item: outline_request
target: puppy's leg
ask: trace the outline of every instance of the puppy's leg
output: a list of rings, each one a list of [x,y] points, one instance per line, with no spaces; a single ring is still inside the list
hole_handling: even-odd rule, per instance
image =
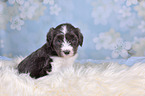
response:
[[[46,60],[45,57],[39,57],[38,59],[37,57],[33,63],[33,65],[29,66],[29,68],[28,72],[29,72],[31,77],[36,78],[42,77],[43,76],[47,74],[43,73],[42,75],[41,70],[42,70]]]
[[[48,73],[52,71],[52,66],[51,65],[52,59],[48,58],[44,64],[44,67],[43,65],[41,72],[40,70],[40,75],[43,76],[50,74]]]

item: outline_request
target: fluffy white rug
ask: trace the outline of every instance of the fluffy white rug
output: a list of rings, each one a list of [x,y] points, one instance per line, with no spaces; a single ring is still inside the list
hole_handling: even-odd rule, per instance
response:
[[[76,64],[74,66],[74,67],[64,70],[64,71],[57,74],[53,74],[48,76],[43,77],[39,79],[33,79],[26,74],[18,74],[16,67],[18,63],[22,60],[22,58],[18,58],[12,61],[8,61],[0,60],[0,96],[145,96],[145,64],[136,64],[132,67],[128,67],[124,65],[120,65],[116,63],[92,64],[94,63]]]

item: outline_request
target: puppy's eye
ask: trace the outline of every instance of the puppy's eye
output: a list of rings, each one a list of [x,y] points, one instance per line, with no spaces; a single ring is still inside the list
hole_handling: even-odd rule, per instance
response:
[[[60,43],[63,41],[59,39],[55,42]]]
[[[75,43],[76,41],[75,37],[74,39],[73,37],[70,41],[70,42]]]

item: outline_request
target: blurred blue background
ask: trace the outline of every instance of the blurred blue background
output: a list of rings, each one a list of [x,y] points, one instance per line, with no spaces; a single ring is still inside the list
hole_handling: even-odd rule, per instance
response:
[[[83,47],[78,50],[79,55],[78,59],[102,59],[127,58],[137,56],[137,57],[141,56],[145,56],[145,0],[0,0],[0,56],[12,57],[21,56],[26,56],[42,46],[46,41],[46,35],[48,31],[51,27],[55,27],[62,23],[70,23],[76,27],[80,28],[81,31],[84,36],[84,40]]]

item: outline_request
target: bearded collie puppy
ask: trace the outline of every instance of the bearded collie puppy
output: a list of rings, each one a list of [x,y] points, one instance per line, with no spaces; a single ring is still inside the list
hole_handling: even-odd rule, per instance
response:
[[[79,28],[75,28],[75,27],[68,23],[58,25],[56,28],[50,28],[49,32],[47,34],[47,42],[40,48],[31,54],[22,61],[20,63],[18,66],[18,69],[19,73],[29,73],[31,77],[36,78],[38,78],[55,72],[59,72],[63,69],[67,67],[69,67],[73,65],[73,63],[77,56],[77,50],[79,45],[82,46],[83,41],[83,37],[82,33],[81,33]]]

